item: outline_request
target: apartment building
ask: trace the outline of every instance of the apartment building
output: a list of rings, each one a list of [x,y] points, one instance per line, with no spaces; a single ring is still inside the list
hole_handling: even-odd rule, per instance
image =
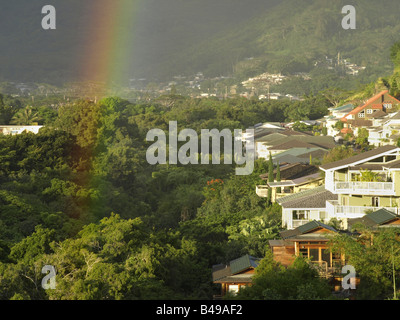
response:
[[[400,196],[400,148],[390,145],[386,145],[370,151],[345,159],[334,162],[320,167],[325,173],[325,189],[338,197],[337,200],[326,200],[326,215],[325,219],[329,221],[332,217],[342,220],[345,228],[347,224],[347,219],[361,218],[366,214],[381,208],[385,209],[396,214],[399,214]]]

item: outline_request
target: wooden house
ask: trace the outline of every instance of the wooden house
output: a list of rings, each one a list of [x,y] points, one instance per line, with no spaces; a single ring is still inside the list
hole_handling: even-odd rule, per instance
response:
[[[249,255],[246,255],[231,261],[227,264],[221,264],[212,266],[212,273],[213,283],[221,285],[221,294],[217,296],[213,296],[215,300],[224,296],[228,293],[235,294],[243,287],[251,285],[252,279],[253,274],[254,276],[254,271],[258,264],[261,258],[257,258]]]
[[[270,240],[269,243],[271,249],[275,260],[285,266],[289,266],[295,260],[296,256],[302,256],[310,260],[310,261],[318,270],[322,276],[328,276],[340,271],[341,266],[344,265],[344,257],[336,254],[330,251],[328,243],[334,235],[338,233],[338,231],[332,227],[317,221],[313,220],[304,225],[298,227],[292,230],[285,230],[280,233],[282,239],[276,240]]]

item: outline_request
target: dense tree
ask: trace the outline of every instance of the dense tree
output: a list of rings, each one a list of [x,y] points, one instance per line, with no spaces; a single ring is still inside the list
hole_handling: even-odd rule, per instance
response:
[[[12,124],[21,125],[37,125],[40,120],[40,116],[39,118],[38,112],[34,111],[32,107],[31,106],[27,106],[26,108],[19,111],[14,115],[10,123]]]
[[[317,271],[310,266],[303,258],[298,257],[290,267],[286,268],[274,261],[271,251],[267,251],[266,255],[261,261],[256,269],[256,273],[252,280],[252,286],[247,287],[240,291],[237,297],[239,299],[262,300],[310,300],[331,299],[332,297],[330,288],[327,280],[319,277]]]
[[[356,270],[356,274],[360,279],[360,283],[357,289],[357,297],[360,299],[371,299],[371,300],[392,298],[398,296],[398,282],[399,278],[400,246],[399,236],[397,230],[388,228],[389,229],[372,230],[362,225],[356,225],[352,228],[361,235],[357,237],[351,237],[347,235],[336,236],[332,241],[332,247],[334,251],[344,253],[348,264],[353,266]]]

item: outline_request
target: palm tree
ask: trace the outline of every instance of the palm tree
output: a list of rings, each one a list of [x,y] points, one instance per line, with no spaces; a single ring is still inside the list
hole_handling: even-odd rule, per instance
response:
[[[12,124],[21,125],[37,125],[37,124],[40,119],[38,112],[34,112],[32,106],[27,106],[25,109],[21,110],[15,114],[10,123]]]

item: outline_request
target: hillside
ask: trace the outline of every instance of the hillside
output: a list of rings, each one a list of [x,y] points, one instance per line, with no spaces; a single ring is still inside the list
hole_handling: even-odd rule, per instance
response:
[[[367,67],[367,72],[375,78],[383,73],[391,72],[392,68],[389,57],[390,48],[397,39],[400,29],[397,14],[400,10],[400,3],[396,1],[356,1],[355,6],[357,10],[357,30],[343,30],[341,26],[342,17],[341,10],[347,1],[339,1],[285,0],[273,8],[262,13],[256,18],[230,31],[207,40],[176,57],[182,66],[191,64],[195,70],[205,66],[204,73],[210,73],[235,71],[238,76],[248,76],[267,71],[273,72],[294,72],[309,71],[313,66],[313,62],[321,57],[328,56],[335,58],[339,52],[350,61]],[[246,62],[245,57],[257,58]]]
[[[57,9],[57,29],[47,32],[41,29],[41,8],[49,3],[43,0],[32,1],[28,0],[18,0],[5,3],[0,11],[0,39],[2,46],[0,57],[0,80],[44,82],[50,83],[83,80],[78,77],[85,62],[90,62],[96,53],[88,54],[85,48],[105,39],[109,28],[115,28],[116,32],[112,38],[123,37],[124,41],[119,48],[102,47],[102,50],[124,51],[131,56],[129,61],[124,61],[127,77],[141,76],[156,77],[160,75],[159,70],[163,70],[165,75],[175,74],[176,66],[169,64],[177,54],[219,32],[223,32],[255,16],[259,12],[279,2],[278,0],[270,0],[267,4],[261,0],[251,0],[244,2],[240,0],[192,0],[188,1],[176,0],[87,0],[83,1],[75,0],[64,1],[54,0],[50,2]],[[124,20],[119,16],[124,13],[122,9],[118,17],[112,17],[111,25],[107,26],[108,13],[105,7],[111,4],[127,10],[132,15]],[[100,60],[99,64],[107,62]]]
[[[146,1],[134,0],[131,5],[135,7],[134,23],[128,28],[119,21],[115,21],[119,29],[126,33],[125,49],[129,57],[122,81],[136,77],[144,77],[157,80],[167,80],[178,74],[189,75],[202,71],[207,77],[234,74],[240,79],[266,72],[310,72],[317,60],[327,56],[334,58],[340,53],[343,58],[367,68],[363,74],[362,82],[366,83],[391,73],[393,68],[389,58],[390,46],[399,39],[400,26],[397,16],[400,11],[400,2],[392,0],[385,0],[378,2],[372,0],[352,1],[357,10],[357,30],[345,30],[341,29],[341,8],[348,3],[343,0],[332,1],[322,0],[293,0],[277,1],[251,0],[247,1],[233,0],[190,0],[150,0]],[[93,9],[111,0],[88,0],[83,3],[76,0],[65,1],[57,0],[51,2],[57,9],[57,31],[44,33],[39,27],[41,18],[40,10],[47,2],[41,0],[37,1],[20,0],[4,4],[0,13],[0,40],[2,44],[0,59],[0,80],[45,82],[61,84],[68,81],[83,80],[79,78],[82,61],[88,61],[91,57],[85,55],[84,50],[89,38],[93,17],[100,21],[97,33],[99,38],[108,31],[101,28],[102,16],[94,17],[97,13]]]

